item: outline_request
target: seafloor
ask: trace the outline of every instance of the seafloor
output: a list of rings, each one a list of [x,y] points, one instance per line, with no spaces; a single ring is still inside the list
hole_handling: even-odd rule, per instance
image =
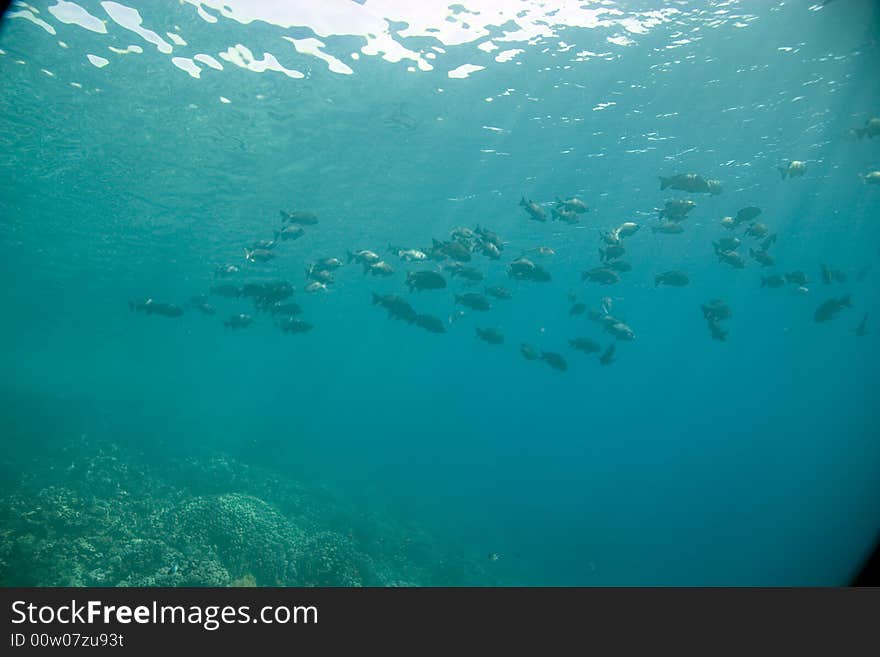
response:
[[[417,528],[404,525],[384,514],[365,511],[345,502],[321,485],[305,486],[260,466],[249,465],[220,452],[190,451],[156,459],[123,444],[83,437],[30,458],[26,471],[7,458],[3,464],[4,491],[0,503],[0,586],[390,586],[488,584],[484,565],[455,551]]]

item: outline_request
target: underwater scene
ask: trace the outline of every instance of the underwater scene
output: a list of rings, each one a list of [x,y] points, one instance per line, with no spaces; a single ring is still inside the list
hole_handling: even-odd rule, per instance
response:
[[[880,42],[880,4],[871,0],[418,0],[31,0],[13,2],[0,24],[0,427],[0,584],[7,586],[434,586],[843,585],[855,575],[880,533]]]

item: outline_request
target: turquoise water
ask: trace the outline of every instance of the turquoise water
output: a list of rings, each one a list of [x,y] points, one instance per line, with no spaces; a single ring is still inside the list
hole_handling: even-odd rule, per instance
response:
[[[880,247],[880,188],[864,176],[880,169],[880,139],[854,133],[880,112],[880,10],[869,1],[657,3],[417,2],[248,2],[48,2],[13,5],[0,33],[0,176],[0,326],[3,433],[0,580],[3,584],[658,585],[840,584],[848,581],[870,549],[880,525],[880,447],[877,410]],[[387,246],[426,249],[458,227],[492,229],[504,240],[500,260],[473,253],[471,263],[486,279],[474,286],[442,269],[450,260],[407,263]],[[216,314],[206,316],[188,302],[217,284],[289,280],[311,331],[286,334],[249,299],[208,295]],[[582,281],[580,272],[600,266],[601,234],[631,220],[641,227],[623,240],[630,269],[611,286]],[[268,263],[246,261],[244,251],[282,227],[280,210],[316,213],[301,238],[278,242]],[[768,248],[776,264],[764,267],[748,253],[763,241],[720,221],[751,205],[777,241]],[[403,295],[417,311],[442,320],[445,335],[394,319],[371,301],[373,293]],[[693,172],[722,182],[718,195],[660,189],[658,177]],[[658,232],[658,206],[683,197],[696,202],[677,235]],[[634,329],[634,341],[618,340],[587,313],[570,315],[574,302],[598,312],[607,296],[609,313]],[[513,294],[482,313],[455,302],[454,295],[502,284]],[[331,256],[343,261],[326,290],[307,292],[306,266]],[[729,305],[726,341],[713,340],[700,307],[715,298]],[[550,219],[556,197],[580,197],[590,208],[574,225]],[[550,282],[512,280],[507,267],[522,254],[551,273]],[[366,274],[346,253],[372,249],[395,269],[390,277]],[[441,271],[448,282],[443,290],[406,291],[406,271]],[[610,366],[569,346],[579,335],[617,348]],[[741,239],[742,270],[718,260],[711,244],[724,236]],[[182,307],[180,318],[131,311],[127,304],[148,298]],[[565,357],[565,372],[521,356],[520,343]],[[852,302],[828,322],[813,321],[820,303],[849,294]],[[808,282],[762,287],[762,277],[804,271]],[[655,286],[655,274],[685,270],[688,286]],[[549,221],[530,221],[520,197],[540,203]],[[805,175],[783,178],[776,169],[793,160],[807,163]],[[477,338],[475,328],[498,328],[505,342],[495,346]],[[254,316],[247,329],[223,327],[238,312]],[[229,263],[241,272],[219,279],[214,268]],[[821,265],[845,274],[823,283]]]

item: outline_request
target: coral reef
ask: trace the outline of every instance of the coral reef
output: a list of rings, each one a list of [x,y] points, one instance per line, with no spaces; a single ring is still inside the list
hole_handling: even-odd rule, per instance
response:
[[[422,532],[399,524],[386,516],[350,507],[321,487],[310,487],[271,471],[236,461],[221,453],[201,451],[147,458],[132,448],[82,437],[40,459],[39,467],[20,468],[18,481],[7,484],[0,500],[0,586],[402,586],[473,583],[485,579],[478,570],[449,569],[450,557]]]

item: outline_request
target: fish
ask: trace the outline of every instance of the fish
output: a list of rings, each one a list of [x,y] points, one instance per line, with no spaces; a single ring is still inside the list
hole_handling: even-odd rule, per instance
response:
[[[669,270],[655,275],[654,279],[655,287],[662,284],[671,286],[682,287],[687,285],[690,283],[690,279],[686,272],[678,270]]]
[[[454,298],[455,302],[477,311],[487,311],[491,309],[491,305],[488,299],[481,294],[471,292],[459,295],[457,293]]]
[[[232,315],[226,320],[224,322],[224,327],[235,329],[245,328],[251,325],[253,318],[249,315],[242,313]]]
[[[318,222],[318,217],[315,213],[307,211],[295,211],[289,212],[282,210],[280,211],[282,222],[301,225],[316,225]]]
[[[613,231],[617,235],[618,239],[621,239],[629,237],[637,233],[640,227],[636,222],[624,222]]]
[[[761,287],[778,288],[783,287],[785,283],[784,277],[779,275],[771,275],[769,276],[762,276],[761,281]]]
[[[407,273],[406,284],[411,292],[415,290],[435,290],[447,288],[447,283],[444,277],[440,274],[436,272],[427,270],[421,271],[412,271]]]
[[[604,249],[600,248],[599,251],[600,259],[607,262],[607,261],[622,257],[627,252],[622,244],[607,245]]]
[[[595,282],[604,285],[614,284],[621,280],[618,273],[606,267],[598,267],[582,272],[581,277],[582,281],[586,281]]]
[[[313,325],[305,321],[291,317],[283,317],[278,324],[280,329],[285,332],[295,334],[305,333],[313,329]]]
[[[725,342],[727,338],[728,332],[722,328],[717,319],[710,317],[707,320],[707,325],[710,331],[710,335],[714,340]]]
[[[484,292],[488,295],[500,300],[506,300],[512,298],[512,293],[506,288],[502,286],[498,285],[490,286],[484,288]]]
[[[546,214],[542,208],[536,203],[531,200],[526,201],[526,200],[523,196],[518,204],[525,209],[530,219],[541,222],[546,222]]]
[[[861,337],[867,335],[867,327],[868,313],[865,313],[862,318],[859,324],[854,330],[855,335]]]
[[[562,355],[554,352],[548,352],[540,351],[540,359],[546,363],[552,368],[558,371],[567,371],[567,363]]]
[[[589,209],[587,205],[580,199],[573,197],[563,200],[558,197],[556,199],[556,207],[580,214],[587,212]]]
[[[625,323],[617,320],[614,324],[606,325],[606,331],[617,339],[625,341],[631,341],[635,340],[635,334],[632,328]]]
[[[271,251],[264,249],[257,249],[251,250],[245,249],[245,259],[251,262],[267,262],[275,257]]]
[[[599,361],[602,366],[607,366],[616,361],[615,355],[616,347],[616,343],[610,343],[609,345],[599,358]]]
[[[204,315],[215,315],[215,308],[207,301],[207,297],[203,295],[191,297],[190,302],[191,307],[201,311]]]
[[[129,301],[129,308],[133,311],[141,311],[148,315],[156,314],[162,316],[172,318],[176,318],[183,315],[183,308],[173,303],[161,302],[148,298],[140,302],[134,301]]]
[[[822,303],[816,310],[814,314],[814,322],[819,323],[829,321],[835,318],[840,311],[845,308],[852,308],[851,295],[847,294],[838,298],[831,298]]]
[[[798,177],[802,177],[806,173],[807,167],[806,163],[802,161],[792,160],[785,165],[777,167],[782,179]]]
[[[737,251],[720,251],[718,253],[719,261],[723,262],[737,269],[741,269],[745,267],[746,261]]]
[[[490,344],[495,345],[503,344],[504,340],[504,336],[499,330],[492,328],[487,329],[478,327],[476,330],[477,337],[482,340]]]
[[[592,339],[587,337],[577,337],[569,340],[569,345],[573,348],[587,354],[598,353],[601,349],[599,343]]]
[[[528,360],[538,360],[540,357],[539,351],[532,346],[526,343],[520,343],[520,352],[523,357]]]
[[[798,270],[784,274],[786,282],[797,285],[803,286],[809,283],[807,275],[802,271]]]
[[[761,249],[756,251],[756,250],[750,247],[749,252],[752,258],[754,259],[763,266],[773,266],[775,263],[775,259],[765,250]]]
[[[732,312],[727,303],[720,299],[713,299],[706,304],[700,306],[701,308],[704,319],[719,321],[729,319],[732,317]]]
[[[369,250],[360,250],[355,252],[349,251],[347,253],[347,259],[349,263],[356,262],[365,265],[370,265],[379,262],[382,258],[377,254]]]
[[[446,329],[442,321],[438,318],[434,316],[424,314],[420,314],[415,317],[414,323],[418,326],[430,332],[439,334],[446,333]]]
[[[225,284],[212,285],[209,289],[210,294],[231,298],[239,298],[242,294],[242,289],[236,285],[223,283]]]
[[[369,273],[374,276],[388,277],[394,274],[394,270],[390,264],[384,261],[380,261],[369,265],[364,264],[364,274]]]
[[[665,221],[657,225],[652,225],[651,229],[653,233],[670,234],[678,234],[683,233],[684,229],[682,225],[679,223],[669,221]]]
[[[757,218],[762,213],[761,209],[755,206],[750,206],[739,209],[735,218],[735,223],[737,224],[750,222]]]
[[[855,130],[856,135],[860,139],[866,136],[872,139],[875,137],[880,136],[880,117],[872,117],[867,120],[863,128],[859,128]]]
[[[570,309],[569,316],[575,316],[583,314],[587,308],[586,304],[582,303],[575,303]]]
[[[697,204],[693,201],[688,199],[675,199],[666,201],[663,209],[659,209],[658,219],[678,223],[682,222],[691,211],[696,208]]]
[[[661,190],[670,189],[692,193],[708,193],[714,195],[722,194],[722,187],[720,181],[713,179],[707,179],[698,174],[692,173],[687,173],[666,177],[660,176]]]
[[[395,294],[390,294],[382,295],[372,292],[372,304],[381,306],[387,311],[389,316],[395,319],[399,319],[413,324],[417,319],[418,315],[406,299]]]
[[[305,233],[305,230],[299,225],[288,225],[279,230],[274,231],[275,238],[283,241],[300,239]]]

